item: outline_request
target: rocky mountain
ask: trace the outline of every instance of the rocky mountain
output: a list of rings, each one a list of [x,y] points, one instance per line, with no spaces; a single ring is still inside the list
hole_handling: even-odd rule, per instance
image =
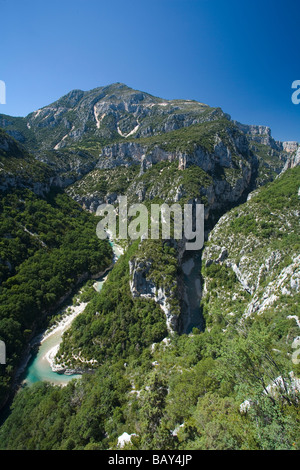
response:
[[[222,159],[226,158],[227,144],[231,139],[231,152],[255,155],[260,163],[260,183],[264,182],[270,173],[272,177],[281,169],[291,153],[295,152],[297,144],[275,142],[271,135],[270,129],[264,126],[246,126],[231,120],[229,115],[225,113],[219,108],[213,108],[205,104],[189,100],[166,100],[132,89],[120,83],[88,91],[74,90],[55,102],[36,111],[23,118],[0,115],[0,125],[7,134],[19,142],[38,160],[48,164],[60,178],[60,184],[65,187],[91,171],[94,167],[102,169],[143,162],[143,169],[160,160],[180,160],[180,165],[191,165],[193,161],[207,172],[209,156],[213,152],[222,164]],[[199,147],[206,152],[207,156],[199,155]],[[232,163],[227,163],[227,168],[232,168]],[[239,144],[235,139],[239,133]]]
[[[276,172],[281,165],[280,160],[286,160],[291,152],[295,151],[297,145],[295,142],[285,143],[275,142],[271,135],[270,129],[264,126],[246,126],[230,120],[230,116],[218,108],[212,108],[205,104],[189,100],[166,100],[132,89],[121,83],[105,86],[89,91],[74,90],[55,102],[24,117],[14,117],[0,114],[0,126],[10,136],[19,142],[37,159],[50,165],[55,172],[63,176],[63,185],[66,186],[90,171],[95,166],[102,168],[116,166],[116,162],[109,162],[109,154],[117,152],[128,154],[135,160],[137,151],[140,156],[149,153],[149,147],[161,149],[177,147],[178,141],[189,142],[189,130],[194,126],[204,124],[200,129],[205,129],[205,125],[217,121],[229,122],[246,137],[255,154],[263,155],[264,164],[269,171]],[[171,134],[175,130],[188,131],[187,133]],[[137,147],[127,144],[139,141]],[[192,143],[197,132],[197,126],[192,137]],[[163,138],[170,135],[165,144]],[[198,142],[201,146],[201,139],[197,138]]]
[[[86,140],[96,138],[101,142],[132,137],[138,138],[167,132],[201,122],[207,122],[225,116],[219,108],[211,108],[206,105],[195,101],[179,100],[165,100],[154,97],[146,93],[134,90],[121,83],[117,83],[109,86],[102,87],[86,92],[79,90],[74,90],[53,103],[30,114],[24,118],[12,118],[4,115],[0,115],[0,124],[10,135],[35,149],[55,150]]]

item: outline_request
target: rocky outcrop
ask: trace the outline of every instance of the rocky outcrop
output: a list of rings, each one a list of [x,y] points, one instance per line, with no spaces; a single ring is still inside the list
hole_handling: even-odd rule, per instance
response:
[[[141,167],[141,173],[143,173],[154,164],[163,161],[169,162],[178,161],[178,169],[183,170],[193,165],[197,165],[205,171],[211,173],[215,172],[217,167],[230,168],[235,168],[237,164],[233,160],[233,156],[242,160],[246,160],[251,159],[251,154],[248,142],[245,136],[241,133],[235,130],[224,127],[226,134],[226,141],[216,133],[214,137],[213,149],[209,150],[203,145],[195,144],[193,150],[176,150],[174,151],[164,150],[160,144],[141,144],[137,142],[130,142],[114,143],[103,148],[98,161],[96,167],[102,169],[114,168],[118,166],[129,166],[138,163]]]
[[[166,317],[166,323],[167,327],[170,332],[177,330],[178,320],[178,312],[174,313],[170,304],[170,292],[161,287],[157,287],[153,281],[147,278],[151,267],[151,260],[139,260],[133,259],[129,261],[130,281],[130,290],[133,297],[141,297],[153,300],[161,307]]]
[[[258,279],[257,291],[245,310],[245,318],[254,314],[261,314],[278,300],[280,295],[287,295],[289,296],[294,295],[300,291],[300,255],[294,257],[289,265],[281,270],[278,276],[267,285],[262,291],[258,289],[259,285],[259,281]],[[259,271],[263,270],[269,273],[273,266],[268,265],[268,259],[261,266]],[[270,258],[274,258],[273,252]]]
[[[280,150],[280,144],[275,141],[271,135],[271,130],[268,126],[258,125],[250,125],[242,124],[237,121],[233,121],[238,128],[245,134],[249,136],[252,140],[262,144],[267,145],[276,150]]]
[[[293,153],[297,151],[298,146],[298,142],[294,141],[275,141],[271,134],[271,130],[268,126],[258,125],[250,125],[242,124],[236,121],[233,121],[238,128],[251,140],[268,146],[275,150],[280,152]]]
[[[300,163],[300,146],[297,145],[297,150],[293,152],[289,158],[288,158],[282,171],[283,172],[290,168],[293,168],[299,165]]]
[[[204,275],[204,286],[202,300],[212,320],[214,312],[219,312],[226,321],[230,323],[234,317],[242,322],[249,317],[253,318],[266,312],[268,315],[292,311],[293,299],[300,291],[300,260],[296,234],[298,229],[299,221],[299,205],[296,194],[299,187],[297,177],[299,173],[298,168],[294,168],[287,174],[283,173],[270,187],[261,188],[244,204],[222,216],[209,235],[207,245],[203,251]],[[290,189],[290,194],[286,192],[286,187]]]
[[[146,150],[139,144],[130,142],[126,143],[121,143],[113,144],[110,146],[104,147],[95,168],[104,169],[109,169],[114,168],[118,166],[129,166],[137,163],[141,163],[143,155],[144,157]]]
[[[211,108],[205,104],[189,100],[165,100],[137,90],[132,89],[121,83],[117,83],[110,85],[96,88],[90,91],[74,90],[49,105],[35,111],[23,118],[16,118],[0,115],[0,125],[8,131],[14,133],[14,137],[28,145],[34,144],[35,148],[47,150],[64,148],[87,138],[112,140],[131,137],[137,138],[151,136],[185,127],[202,122],[208,122],[222,117],[231,118],[219,108]]]
[[[289,153],[293,153],[297,151],[298,147],[298,142],[294,141],[284,141],[286,142],[282,142],[282,147],[285,152]]]

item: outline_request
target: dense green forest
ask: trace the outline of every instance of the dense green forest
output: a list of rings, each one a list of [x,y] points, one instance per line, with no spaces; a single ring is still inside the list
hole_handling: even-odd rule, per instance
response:
[[[128,264],[129,260],[136,251],[138,242],[135,242],[117,264],[109,275],[100,294],[95,292],[92,297],[83,314],[78,316],[64,336],[60,349],[64,356],[64,361],[67,365],[76,367],[76,362],[72,364],[72,357],[81,351],[83,357],[89,360],[94,358],[100,366],[110,359],[117,360],[131,356],[138,357],[146,347],[157,341],[161,341],[167,334],[165,317],[161,309],[154,301],[141,298],[133,299],[129,287],[129,271]]]
[[[153,301],[131,297],[129,289],[129,272],[128,261],[138,254],[138,241],[133,244],[112,270],[101,293],[94,292],[86,311],[78,317],[64,338],[63,348],[70,360],[74,351],[82,350],[87,357],[97,358],[98,367],[62,388],[42,382],[25,388],[17,394],[12,407],[12,412],[0,430],[0,449],[117,449],[118,436],[125,432],[133,435],[126,449],[198,449],[285,450],[300,449],[300,422],[298,388],[299,364],[292,360],[292,341],[298,334],[298,327],[292,316],[299,313],[297,297],[276,286],[277,298],[259,314],[243,315],[253,296],[260,295],[260,289],[270,288],[284,270],[291,265],[299,250],[298,231],[299,202],[298,198],[299,168],[294,168],[258,192],[248,202],[229,212],[214,229],[204,249],[208,262],[203,264],[203,281],[207,285],[202,305],[206,326],[204,331],[194,330],[190,335],[167,332],[163,314]],[[223,263],[208,261],[219,236],[228,248],[228,259],[241,257],[241,247],[248,262],[263,261],[268,257],[267,247],[281,253],[280,262],[261,279],[261,285],[249,293],[241,291],[235,274]],[[251,227],[251,214],[256,216],[255,231]],[[172,253],[167,246],[164,254],[172,259]],[[252,238],[248,245],[242,237]],[[254,276],[258,267],[253,263]],[[164,255],[159,251],[158,259]]]
[[[112,252],[109,242],[99,240],[96,235],[96,221],[94,216],[83,211],[80,206],[65,194],[57,192],[49,194],[46,199],[37,196],[29,190],[23,189],[1,195],[0,208],[0,339],[5,341],[7,350],[7,364],[5,368],[1,365],[0,388],[0,404],[7,395],[15,371],[23,352],[29,340],[40,327],[47,324],[46,314],[52,312],[66,294],[71,291],[83,275],[87,276],[103,271],[111,264]]]

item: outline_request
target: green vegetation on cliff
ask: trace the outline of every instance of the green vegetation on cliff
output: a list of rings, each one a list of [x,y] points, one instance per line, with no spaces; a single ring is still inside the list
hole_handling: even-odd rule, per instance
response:
[[[299,267],[299,216],[300,206],[298,193],[300,176],[300,168],[296,167],[287,171],[276,180],[254,193],[249,201],[225,214],[211,233],[203,255],[204,260],[202,274],[205,281],[205,291],[202,301],[204,310],[208,324],[220,321],[225,325],[235,322],[243,315],[246,317],[256,312],[285,312],[285,316],[297,314],[297,279]],[[223,260],[219,259],[223,251]]]
[[[29,190],[17,190],[2,196],[0,203],[1,236],[0,245],[0,337],[7,345],[7,366],[1,366],[0,389],[0,402],[8,392],[14,370],[18,365],[24,349],[33,333],[42,323],[47,312],[53,309],[66,294],[70,292],[82,275],[88,276],[105,270],[111,262],[112,252],[108,242],[99,240],[96,235],[96,218],[86,213],[68,196],[60,193],[49,195],[47,200],[38,197]]]
[[[83,365],[72,356],[79,356],[88,361],[92,359],[97,361],[98,366],[113,358],[114,360],[125,359],[131,356],[138,357],[144,349],[154,342],[161,341],[167,333],[164,314],[154,301],[142,298],[133,299],[129,287],[129,267],[128,263],[132,255],[136,250],[136,241],[120,259],[110,273],[100,293],[95,294],[83,313],[75,319],[71,327],[64,335],[59,354],[64,354],[60,360],[70,368]]]
[[[175,333],[161,340],[165,334],[163,317],[152,301],[131,298],[129,290],[128,260],[137,253],[137,241],[117,263],[100,294],[95,294],[85,314],[80,316],[70,331],[67,343],[83,350],[87,358],[98,358],[100,367],[95,367],[93,372],[61,389],[45,384],[37,384],[20,392],[15,399],[12,412],[0,431],[1,449],[117,449],[117,438],[124,432],[135,435],[125,449],[158,449],[201,450],[212,449],[291,450],[300,448],[299,423],[299,365],[292,361],[292,341],[300,332],[293,315],[299,314],[297,299],[295,277],[298,269],[292,253],[300,248],[294,236],[298,229],[298,202],[299,168],[287,172],[273,183],[262,189],[246,203],[223,217],[212,232],[203,256],[204,262],[203,274],[206,287],[203,298],[207,323],[205,332],[194,330],[193,334],[179,336]],[[253,277],[260,280],[262,287],[288,288],[263,309],[244,315],[256,291],[251,291]],[[277,214],[277,222],[266,238],[260,219],[268,223],[267,214]],[[252,213],[257,218],[257,230],[248,230],[249,221],[247,216]],[[220,251],[215,247],[220,240],[228,251],[217,261]],[[240,258],[245,255],[251,276],[247,277]],[[287,283],[276,285],[283,271],[287,274]],[[232,271],[232,265],[239,262],[241,276]],[[270,253],[279,250],[282,258],[271,259]],[[266,277],[262,281],[262,265],[267,265]],[[252,245],[248,247],[245,240],[250,238]],[[70,348],[69,354],[80,351]],[[233,315],[228,312],[228,304],[232,310]],[[244,254],[239,253],[243,244]]]

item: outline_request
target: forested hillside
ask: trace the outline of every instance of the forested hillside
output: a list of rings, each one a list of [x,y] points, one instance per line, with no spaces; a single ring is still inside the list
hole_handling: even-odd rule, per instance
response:
[[[202,305],[206,326],[204,332],[195,328],[191,334],[166,333],[158,310],[149,301],[131,298],[128,286],[129,274],[128,261],[138,249],[134,245],[118,262],[101,293],[95,293],[85,313],[80,316],[66,337],[63,351],[71,351],[71,345],[81,348],[99,361],[100,368],[63,388],[41,383],[19,392],[13,404],[13,410],[0,432],[1,447],[5,449],[117,449],[118,436],[125,432],[131,435],[131,442],[126,448],[139,449],[299,449],[299,366],[294,359],[293,341],[300,333],[295,317],[298,313],[299,261],[295,255],[299,250],[299,202],[298,197],[299,167],[286,172],[272,183],[256,192],[249,201],[223,216],[212,232],[203,252],[203,281],[205,285]],[[262,301],[264,292],[269,292],[269,302]]]
[[[107,242],[98,239],[95,232],[96,222],[95,217],[85,212],[71,199],[63,193],[51,193],[45,198],[38,197],[31,190],[16,190],[2,195],[0,203],[1,238],[0,247],[0,339],[5,341],[7,350],[7,364],[5,370],[1,368],[0,399],[1,403],[7,395],[16,369],[28,342],[43,324],[47,325],[46,316],[48,312],[53,312],[69,291],[69,294],[80,279],[105,270],[111,263],[112,255],[111,248]]]

